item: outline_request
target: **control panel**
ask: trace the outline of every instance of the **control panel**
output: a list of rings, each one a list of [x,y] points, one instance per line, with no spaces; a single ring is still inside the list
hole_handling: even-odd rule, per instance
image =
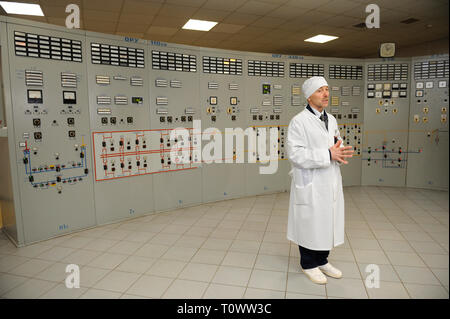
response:
[[[414,187],[444,189],[448,188],[448,163],[449,155],[448,124],[449,92],[449,55],[438,55],[413,58],[411,65],[411,80],[409,128],[409,150],[418,152],[409,156],[407,171],[407,186]]]
[[[364,108],[364,135],[362,147],[362,185],[405,186],[408,151],[417,151],[408,149],[408,130],[410,79],[410,60],[395,60],[393,61],[368,61],[365,66],[366,72],[366,86],[364,90],[365,99]]]
[[[85,38],[77,34],[69,34],[24,26],[11,26],[8,30],[8,39],[13,48],[9,55],[11,94],[12,98],[12,113],[14,133],[8,136],[9,140],[14,146],[14,153],[20,196],[21,218],[23,222],[24,242],[32,242],[95,225],[95,219],[91,163],[91,144],[89,128],[88,89],[85,65]]]

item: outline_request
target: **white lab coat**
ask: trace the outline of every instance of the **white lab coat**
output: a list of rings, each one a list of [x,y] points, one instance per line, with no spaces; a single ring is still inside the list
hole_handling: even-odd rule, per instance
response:
[[[296,115],[291,121],[288,128],[287,143],[287,154],[292,166],[290,174],[292,178],[291,186],[288,223],[287,238],[297,244],[312,250],[330,250],[334,247],[344,243],[344,200],[340,164],[336,161],[330,161],[329,148],[334,145],[334,137],[341,139],[336,119],[327,112],[328,118],[328,132],[324,123],[314,114],[305,108],[305,110]]]

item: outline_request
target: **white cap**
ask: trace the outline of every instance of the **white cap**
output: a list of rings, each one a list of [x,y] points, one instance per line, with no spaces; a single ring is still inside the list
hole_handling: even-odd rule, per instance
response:
[[[302,89],[304,93],[306,99],[308,99],[315,91],[323,86],[328,86],[328,84],[324,77],[318,76],[313,76],[305,81],[302,86]]]

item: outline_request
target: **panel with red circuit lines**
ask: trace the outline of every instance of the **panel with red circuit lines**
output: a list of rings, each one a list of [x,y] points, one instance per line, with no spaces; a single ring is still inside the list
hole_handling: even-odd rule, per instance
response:
[[[93,147],[95,174],[95,181],[101,181],[136,176],[159,173],[178,171],[198,168],[201,163],[197,158],[196,151],[201,137],[194,136],[192,128],[178,130],[174,129],[138,130],[128,131],[93,132]],[[171,140],[171,132],[173,136]]]

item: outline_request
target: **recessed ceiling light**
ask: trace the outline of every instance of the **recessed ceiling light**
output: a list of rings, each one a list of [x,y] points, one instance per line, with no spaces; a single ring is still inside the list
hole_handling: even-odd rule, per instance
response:
[[[339,38],[335,36],[324,35],[320,34],[313,37],[309,38],[303,41],[310,42],[319,43],[323,43]]]
[[[201,31],[208,31],[212,29],[217,23],[217,22],[201,20],[190,19],[182,28],[185,29]]]
[[[24,3],[12,2],[0,1],[0,4],[6,12],[8,14],[30,15],[39,16],[44,16],[44,15],[40,6],[41,5],[35,4]]]

